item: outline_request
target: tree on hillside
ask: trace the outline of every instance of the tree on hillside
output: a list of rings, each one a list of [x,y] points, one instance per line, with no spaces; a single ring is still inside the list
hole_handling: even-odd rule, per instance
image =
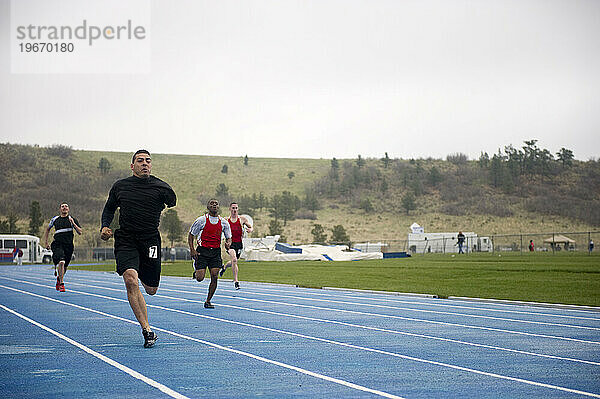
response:
[[[244,165],[247,166],[248,166],[248,157],[249,156],[245,155],[244,160]]]
[[[457,152],[452,154],[447,155],[446,160],[451,163],[455,165],[459,165],[466,164],[468,160],[468,156],[465,154]]]
[[[325,230],[322,225],[316,223],[311,231],[312,236],[313,234],[313,243],[315,243],[322,244],[326,242],[327,238],[326,233],[325,235]]]
[[[552,154],[548,149],[544,149],[540,151],[538,161],[538,172],[542,179],[542,183],[544,177],[548,177],[550,174],[552,162],[554,159]]]
[[[268,207],[268,200],[266,196],[261,192],[260,192],[258,197],[257,200],[256,207],[260,210],[262,211],[262,209]]]
[[[29,219],[30,217],[28,234],[36,236],[40,235],[39,234],[39,230],[43,223],[44,222],[42,218],[40,205],[38,201],[31,201],[29,209]]]
[[[338,181],[339,179],[339,164],[338,160],[334,157],[331,161],[331,166],[329,175],[333,180]]]
[[[407,215],[408,215],[410,210],[414,210],[417,208],[414,194],[413,193],[409,191],[402,197],[401,201],[401,205],[404,210],[405,210]]]
[[[217,187],[216,191],[216,195],[218,198],[225,197],[229,197],[229,189],[224,183],[220,183]]]
[[[532,139],[533,140],[524,141],[525,145],[522,147],[524,152],[524,167],[525,171],[531,175],[535,174],[537,170],[538,160],[540,152],[540,148],[536,144],[538,140]]]
[[[283,220],[285,226],[288,220],[294,220],[294,215],[296,211],[300,208],[301,202],[299,198],[296,195],[292,194],[288,191],[283,191],[281,195],[274,195],[272,199],[269,202],[270,216],[275,218],[276,220],[281,219]]]
[[[357,158],[356,163],[359,168],[362,168],[365,164],[365,160],[361,157],[360,153]]]
[[[226,207],[228,207],[229,203],[232,199],[230,193],[229,194],[229,189],[224,183],[220,183],[217,187],[215,192],[215,196],[218,201],[219,201],[221,208]]]
[[[385,168],[387,169],[391,161],[389,157],[387,152],[385,152],[385,156],[381,159],[384,165],[384,169]]]
[[[437,167],[433,166],[429,171],[428,175],[427,176],[427,180],[430,185],[435,187],[436,186],[443,180],[443,177],[441,173]]]
[[[312,189],[306,189],[305,193],[305,197],[302,203],[303,207],[314,212],[319,209],[321,209],[320,203],[316,192]]]
[[[498,154],[494,154],[492,158],[490,163],[489,176],[491,185],[496,188],[500,186],[504,174],[503,173],[504,166],[502,161],[504,161],[499,149]]]
[[[481,152],[478,162],[479,167],[483,169],[487,169],[489,167],[490,159],[489,154],[488,156],[487,152]]]
[[[221,173],[227,174],[228,172],[228,168],[227,164],[224,164],[222,167]]]
[[[163,214],[162,219],[161,226],[167,233],[167,238],[171,241],[171,248],[176,240],[178,242],[181,238],[183,230],[182,229],[182,224],[175,209],[169,209]]]
[[[291,171],[287,173],[287,175],[290,181],[295,177],[295,172]]]
[[[46,152],[48,155],[57,157],[65,159],[71,157],[73,150],[71,146],[67,146],[58,144],[55,144],[51,146],[46,148]]]
[[[19,234],[20,232],[16,225],[18,220],[18,218],[12,211],[8,216],[6,220],[4,220],[0,221],[0,233],[7,234]]]
[[[523,175],[525,171],[525,153],[515,148],[511,145],[504,147],[504,150],[506,156],[502,156],[500,153],[498,154],[504,167],[511,176],[513,180],[519,179],[519,176]],[[501,174],[503,177],[507,172],[503,170]]]
[[[386,193],[389,188],[389,185],[386,179],[384,178],[381,183],[380,188],[380,190],[382,193]]]
[[[360,209],[364,210],[367,213],[371,213],[375,210],[370,198],[366,197],[362,199],[360,203]]]
[[[283,229],[280,223],[275,219],[274,219],[270,221],[268,226],[269,230],[269,235],[279,235],[283,234]]]
[[[241,213],[246,214],[253,216],[256,208],[256,194],[253,194],[253,196],[243,195],[237,198],[237,202]]]
[[[98,169],[100,170],[101,174],[105,175],[110,171],[111,167],[111,165],[108,159],[107,159],[103,157],[99,160]]]
[[[331,243],[347,243],[351,240],[350,239],[345,229],[342,225],[336,225],[331,229],[332,231]]]
[[[557,159],[557,160],[561,162],[563,169],[567,167],[568,167],[572,166],[572,162],[574,158],[574,156],[573,151],[570,150],[563,147],[556,153]]]

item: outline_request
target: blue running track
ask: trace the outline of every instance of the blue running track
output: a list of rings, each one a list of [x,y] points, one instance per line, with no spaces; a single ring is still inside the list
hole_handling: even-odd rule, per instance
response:
[[[151,325],[159,337],[155,347],[144,350],[142,332],[128,304],[122,279],[117,274],[70,270],[65,278],[66,293],[56,291],[53,269],[46,266],[4,266],[0,268],[0,389],[4,397],[19,398],[155,398],[166,397],[185,398],[377,398],[600,398],[600,312],[592,309],[570,309],[389,295],[372,293],[309,289],[287,286],[242,282],[241,290],[236,291],[231,281],[221,280],[212,302],[216,309],[203,309],[209,282],[198,283],[190,278],[163,277],[156,296],[145,295]]]

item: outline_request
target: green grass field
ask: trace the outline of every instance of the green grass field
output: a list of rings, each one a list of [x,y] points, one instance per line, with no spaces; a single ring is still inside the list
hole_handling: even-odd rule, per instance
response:
[[[532,255],[504,254],[476,254],[456,256],[435,254],[401,259],[371,260],[348,262],[327,262],[309,261],[287,262],[240,262],[240,281],[282,283],[310,287],[334,287],[416,293],[433,294],[443,297],[460,296],[595,306],[600,306],[600,256],[577,253],[559,254],[536,254]],[[162,275],[191,277],[192,266],[190,262],[163,263]],[[114,262],[96,266],[71,266],[72,269],[115,271]],[[233,278],[230,269],[225,273],[224,278]]]

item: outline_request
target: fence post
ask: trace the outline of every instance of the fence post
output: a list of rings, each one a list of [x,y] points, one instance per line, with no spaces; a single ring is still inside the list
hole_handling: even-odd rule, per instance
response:
[[[521,233],[520,235],[520,253],[522,256],[523,241],[523,237]]]
[[[586,245],[586,248],[588,252],[588,255],[591,255],[591,252],[589,248],[591,239],[591,234],[588,230],[588,237]]]
[[[555,249],[556,245],[555,240],[555,234],[553,231],[552,236],[552,245],[551,243],[553,254],[555,254]]]

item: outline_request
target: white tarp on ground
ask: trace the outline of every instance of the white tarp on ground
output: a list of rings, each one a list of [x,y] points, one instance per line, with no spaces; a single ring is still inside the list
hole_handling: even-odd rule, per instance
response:
[[[256,242],[244,241],[244,249],[246,261],[293,261],[302,260],[345,261],[369,259],[382,259],[384,255],[380,252],[375,252],[365,253],[358,251],[348,251],[348,246],[342,245],[335,246],[313,245],[302,245],[297,248],[302,248],[302,253],[284,253],[274,249],[276,240],[270,246],[269,243],[259,241],[262,239],[251,239]]]

